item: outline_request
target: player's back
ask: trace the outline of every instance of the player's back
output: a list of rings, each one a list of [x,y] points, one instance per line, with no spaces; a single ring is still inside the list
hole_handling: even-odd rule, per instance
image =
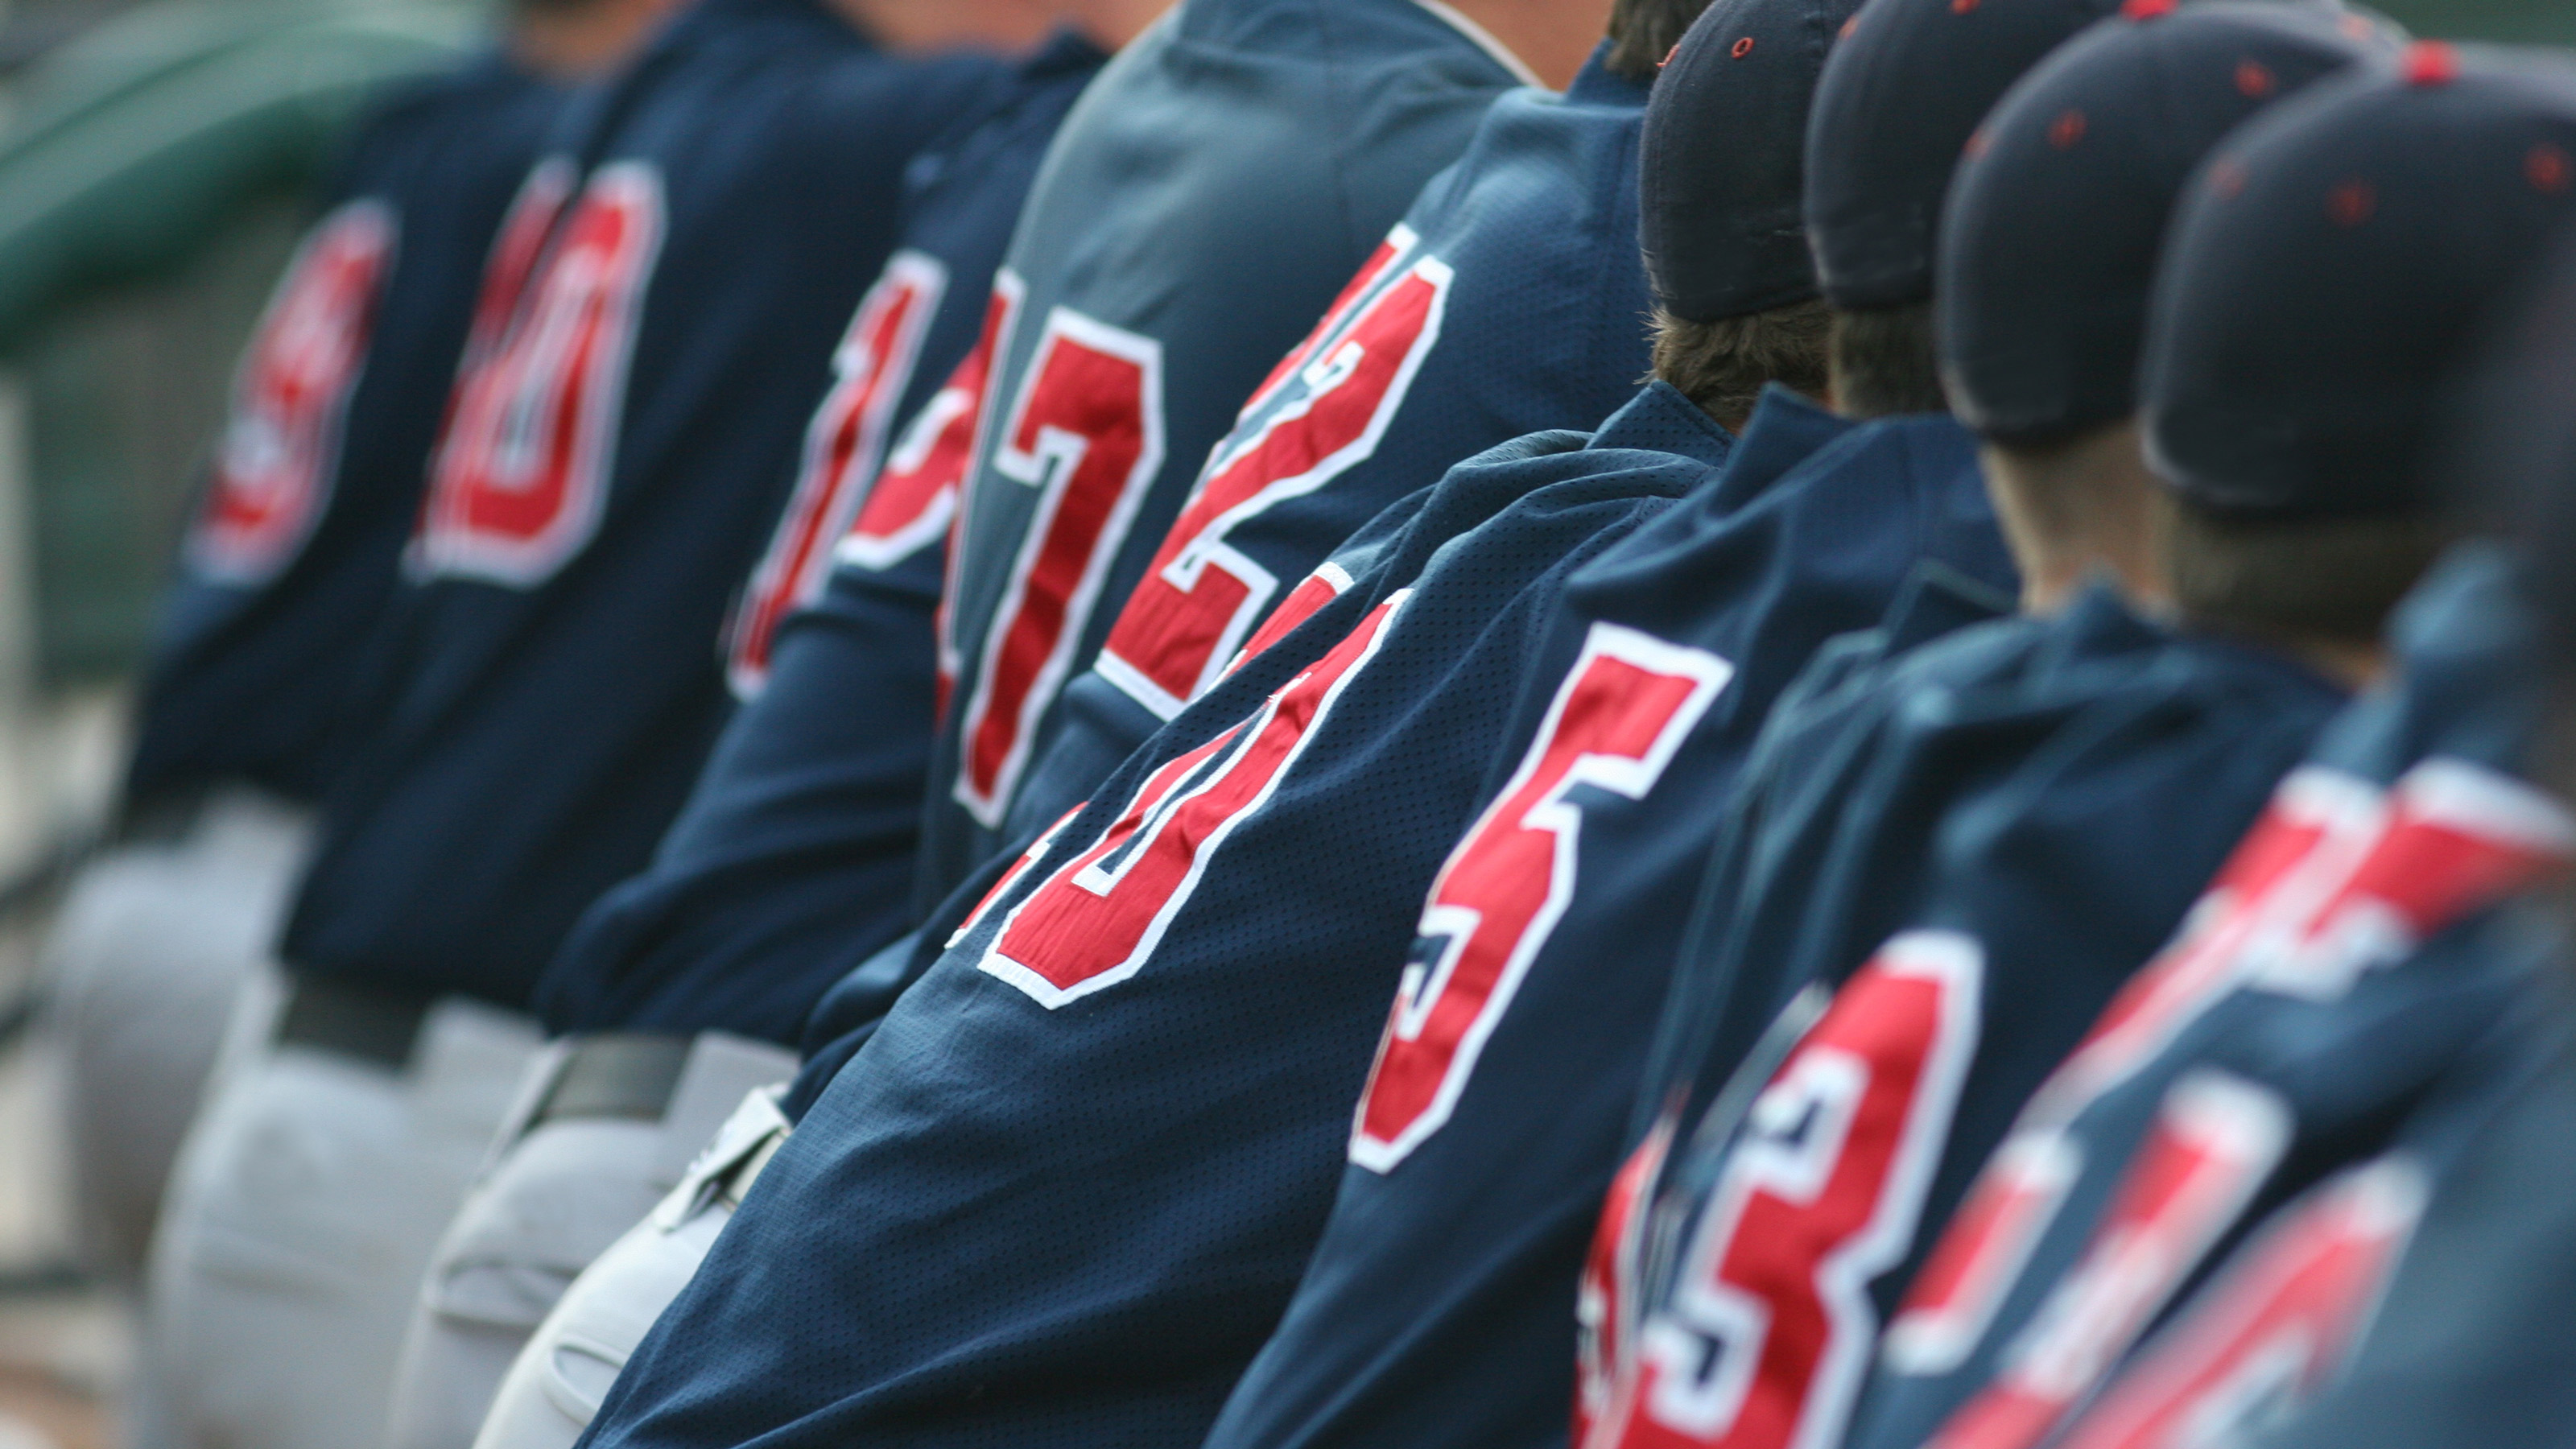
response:
[[[996,291],[1008,311],[975,468],[967,481],[942,628],[942,664],[953,690],[934,754],[915,907],[923,915],[995,850],[1012,795],[1053,729],[1060,689],[1090,658],[1176,516],[1202,462],[1276,361],[1306,332],[1429,178],[1461,153],[1485,107],[1515,79],[1502,63],[1435,9],[1409,0],[1201,0],[1178,9],[1119,54],[1068,119],[1034,188]]]
[[[980,58],[904,61],[879,51],[815,0],[706,0],[677,19],[631,69],[569,107],[560,145],[532,174],[521,203],[552,214],[526,282],[491,300],[504,319],[459,376],[389,638],[392,687],[380,721],[326,812],[325,837],[282,949],[297,969],[417,994],[457,991],[515,1008],[589,899],[642,864],[688,789],[729,709],[717,648],[722,616],[783,503],[803,425],[825,387],[834,339],[893,242],[896,193],[907,158],[993,83],[998,66]]]

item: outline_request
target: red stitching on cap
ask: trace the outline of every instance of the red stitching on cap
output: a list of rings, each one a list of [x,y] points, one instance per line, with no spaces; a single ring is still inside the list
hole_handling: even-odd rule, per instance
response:
[[[2243,192],[2248,178],[2246,169],[2242,163],[2233,157],[2219,159],[2211,167],[2208,180],[2209,190],[2222,200],[2233,199]]]
[[[1973,161],[1984,156],[1990,148],[1990,134],[1985,127],[1980,126],[1970,137],[1962,150],[1966,158]]]
[[[1840,30],[1839,34],[1841,38],[1848,38],[1855,32],[1859,23],[1859,15],[1855,13],[1847,18]]]
[[[1950,9],[1955,14],[1964,15],[1974,11],[1977,7],[1979,0],[1951,0]]]
[[[2576,165],[2565,150],[2553,144],[2544,142],[2535,146],[2526,157],[2525,172],[2531,184],[2544,193],[2557,193],[2567,189],[2572,179],[2576,179]]]
[[[2376,213],[2376,190],[2368,180],[2356,178],[2341,183],[2330,192],[2328,199],[2328,214],[2335,223],[2348,228],[2361,226]]]
[[[2402,63],[2402,71],[2408,83],[2419,87],[2448,85],[2459,78],[2461,68],[2459,54],[2455,46],[2443,41],[2418,41],[2408,47]]]
[[[2240,92],[2248,98],[2260,99],[2269,95],[2275,88],[2276,82],[2272,72],[2256,60],[2248,58],[2240,61],[2235,73],[2235,83]]]
[[[2047,133],[2048,142],[2058,150],[2070,150],[2083,139],[2088,127],[2088,120],[2080,109],[2067,109],[2052,122]]]
[[[1659,69],[1669,65],[1678,54],[1680,43],[1676,42],[1667,53],[1663,60],[1658,63]]]
[[[1755,47],[1755,37],[1745,36],[1738,39],[1730,49],[1730,55],[1735,59],[1741,60],[1751,54]]]
[[[2123,17],[2133,22],[2142,22],[2163,17],[2170,14],[2175,8],[2176,0],[2125,0],[2121,10]]]

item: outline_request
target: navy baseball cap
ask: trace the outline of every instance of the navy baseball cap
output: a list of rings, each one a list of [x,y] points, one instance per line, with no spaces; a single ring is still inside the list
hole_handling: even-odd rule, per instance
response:
[[[2255,119],[2223,142],[2188,184],[2153,296],[2141,388],[2150,460],[2178,493],[2214,513],[2248,518],[2333,519],[2425,513],[2437,502],[2435,458],[2445,410],[2497,312],[2541,265],[2553,237],[2576,216],[2576,66],[2542,54],[2424,42],[2410,48],[2398,66],[2331,79]]]
[[[2042,441],[2113,423],[2134,414],[2147,305],[2160,245],[2187,178],[2209,149],[2252,114],[2318,80],[2369,60],[2393,61],[2401,40],[2361,16],[2302,6],[2219,0],[2176,13],[2164,4],[2135,4],[2059,49],[2019,82],[1979,129],[1951,190],[1939,248],[1937,300],[1944,375],[1956,414],[1976,432],[2007,441]]]
[[[1684,321],[1711,322],[1813,299],[1818,290],[1803,226],[1804,142],[1808,111],[1829,50],[1861,0],[1719,0],[1703,13],[1667,59],[1649,97],[1640,148],[1640,231],[1646,271],[1659,305]]]
[[[1868,0],[1846,26],[1820,80],[1806,136],[1806,222],[1824,295],[1839,308],[1883,307],[1926,300],[1932,293],[1934,252],[1944,200],[1963,149],[1987,113],[2018,78],[2067,39],[2117,10],[2120,0]]]

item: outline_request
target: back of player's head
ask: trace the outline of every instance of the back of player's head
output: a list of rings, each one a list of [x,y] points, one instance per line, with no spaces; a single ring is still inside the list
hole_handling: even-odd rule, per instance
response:
[[[1609,49],[1603,64],[1613,73],[1643,83],[1655,81],[1659,68],[1707,6],[1710,0],[1613,0],[1607,27]]]
[[[1640,228],[1645,267],[1659,309],[1656,371],[1723,420],[1737,422],[1767,379],[1815,392],[1822,388],[1825,322],[1801,225],[1805,118],[1825,58],[1859,0],[1717,0],[1692,25],[1661,70],[1649,102],[1640,145]]]
[[[2018,78],[2064,41],[2117,8],[2118,0],[1870,0],[1853,17],[1823,70],[1807,130],[1805,220],[1825,296],[1839,309],[1891,308],[1930,299],[1943,201],[1964,147],[1988,111]]]
[[[1801,222],[1805,182],[1804,139],[1809,108],[1828,55],[1859,0],[1717,0],[1693,25],[1664,65],[1649,102],[1640,145],[1640,231],[1646,269],[1659,307],[1685,322],[1714,322],[1816,297],[1817,283]]]
[[[2529,54],[2415,45],[2398,66],[2338,77],[2263,115],[2223,141],[2187,186],[2155,290],[2140,389],[2150,455],[2176,501],[2171,551],[2177,596],[2188,614],[2251,628],[2356,638],[2376,628],[2441,541],[2436,438],[2450,393],[2467,371],[2488,321],[2543,259],[2551,237],[2576,217],[2576,69]]]
[[[2132,417],[2149,294],[2166,227],[2189,174],[2210,149],[2251,115],[2349,66],[2395,56],[2398,39],[2357,15],[2301,6],[2226,0],[2176,11],[2167,0],[2133,0],[2120,17],[2103,22],[2053,53],[2016,84],[1978,130],[1949,193],[1936,264],[1940,349],[1949,400],[1961,419],[1987,438],[2008,444],[2046,444]]]

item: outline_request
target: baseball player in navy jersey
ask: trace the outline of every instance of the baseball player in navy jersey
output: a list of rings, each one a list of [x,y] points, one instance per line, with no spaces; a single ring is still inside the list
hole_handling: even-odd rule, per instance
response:
[[[2563,988],[2550,981],[2535,1005],[2533,966],[2564,956],[2553,942],[2526,940],[2497,901],[2564,872],[2576,835],[2563,806],[2524,780],[2545,681],[2489,559],[2468,556],[2435,580],[2400,618],[2396,678],[2352,709],[2284,786],[2181,937],[2114,1002],[2021,1112],[1916,1288],[1914,1306],[1945,1326],[1937,1356],[1887,1346],[1856,1443],[2239,1443],[2336,1376],[2434,1190],[2497,1111],[2563,1048]],[[2561,60],[2420,45],[2395,75],[2336,83],[2234,136],[2196,181],[2160,291],[2145,390],[2159,463],[2186,495],[2242,515],[2302,516],[2355,538],[2440,499],[2433,444],[2441,403],[2462,381],[2483,318],[2513,300],[2571,214],[2563,163],[2576,128],[2576,77]],[[2496,1404],[2498,1437],[2516,1443],[2546,1399]],[[2400,1322],[2394,1296],[2379,1320],[2398,1344],[2440,1324]]]
[[[418,501],[418,479],[468,326],[475,286],[506,205],[554,114],[562,85],[610,65],[640,39],[661,8],[650,0],[579,0],[514,8],[502,43],[447,74],[400,87],[363,120],[329,188],[327,206],[280,283],[235,377],[231,414],[206,476],[142,695],[116,848],[83,870],[47,946],[49,1020],[64,1047],[68,1136],[85,1245],[98,1267],[124,1277],[139,1270],[165,1177],[217,1048],[232,996],[267,950],[307,836],[303,814],[329,782],[353,732],[345,706],[362,671],[362,644],[395,581],[395,557]]]
[[[726,607],[776,523],[803,432],[852,309],[893,245],[901,177],[913,153],[1005,78],[992,59],[901,55],[980,35],[1022,40],[1044,19],[1021,8],[862,2],[838,12],[806,0],[700,0],[619,77],[580,94],[513,204],[538,240],[527,257],[487,271],[477,335],[451,390],[399,590],[378,639],[386,677],[363,740],[325,799],[321,838],[279,949],[292,980],[191,1134],[154,1251],[149,1350],[177,1440],[345,1445],[381,1435],[394,1356],[423,1263],[517,1091],[538,1034],[523,1013],[532,981],[588,899],[642,864],[688,788],[730,705],[717,648]],[[549,1079],[521,1105],[531,1119],[634,1112],[649,1072]],[[511,1273],[434,1284],[466,1312],[534,1321]]]
[[[637,1222],[678,1179],[750,1072],[786,1079],[795,1061],[785,1050],[823,984],[902,927],[932,712],[931,630],[947,516],[972,432],[986,296],[1027,187],[1057,123],[1107,55],[1152,18],[1151,6],[1103,4],[1065,9],[1072,24],[1024,60],[1016,80],[912,161],[898,248],[856,310],[835,357],[835,381],[807,428],[798,483],[732,620],[728,657],[736,690],[747,695],[649,868],[586,912],[537,990],[541,1017],[573,1038],[542,1070],[572,1079],[600,1061],[659,1059],[668,1099],[630,1116],[568,1115],[527,1130],[483,1176],[434,1255],[396,1384],[394,1443],[464,1445],[549,1296]],[[494,1418],[493,1438],[512,1445],[572,1442],[597,1395],[567,1388],[559,1344],[612,1371],[730,1209],[715,1197],[674,1223],[655,1218],[547,1329]],[[448,1291],[506,1265],[525,1298],[521,1311],[503,1319]]]
[[[2557,999],[2532,1012],[2534,1070],[2467,1096],[2472,1109],[2409,1124],[2406,1145],[2428,1161],[2428,1194],[2391,1270],[2384,1253],[2371,1255],[2357,1293],[2337,1293],[2313,1311],[2247,1315],[2246,1322],[2319,1326],[2343,1351],[2309,1382],[2329,1383],[2305,1412],[2258,1440],[2270,1449],[2473,1442],[2509,1449],[2565,1443],[2576,1430],[2576,1369],[2561,1322],[2576,1261],[2569,1123],[2576,1106],[2568,1046],[2564,907],[2534,989]],[[2402,643],[2402,672],[2411,682],[2459,655],[2497,661],[2469,694],[2483,714],[2507,729],[2540,718],[2525,744],[2534,778],[2560,802],[2576,796],[2564,753],[2570,629],[2576,617],[2564,568],[2576,519],[2576,445],[2567,404],[2576,344],[2576,257],[2562,249],[2534,303],[2520,304],[2467,409],[2468,442],[2452,449],[2463,483],[2486,495],[2486,521],[2502,524],[2512,549],[2453,561],[2408,608],[2421,622]],[[2333,1245],[2294,1214],[2282,1234],[2295,1246]],[[2254,1273],[2252,1255],[2227,1277],[2258,1289],[2279,1275]],[[2148,1382],[2146,1365],[2182,1357],[2161,1345],[2127,1378]],[[2171,1335],[2177,1345],[2225,1341],[2203,1330]],[[2249,1290],[2202,1290],[2212,1303]],[[2203,1353],[2190,1362],[2242,1362]],[[2248,1301],[2274,1306],[2279,1292]]]
[[[1934,259],[1949,397],[1981,436],[1989,487],[2021,568],[2023,618],[1961,629],[1973,603],[1925,578],[1882,629],[1830,649],[1769,720],[1710,874],[1645,1082],[1646,1143],[1621,1181],[1586,1288],[1588,1444],[1833,1443],[1876,1328],[1873,1280],[1905,1263],[1918,1176],[1853,1197],[1874,1238],[1799,1220],[1784,1172],[1804,1159],[1874,1078],[1827,1078],[1825,1065],[1875,1068],[1914,1037],[1869,1034],[1906,1014],[1924,981],[1956,988],[1980,1073],[2051,1061],[2047,1033],[2071,1027],[2021,975],[2117,981],[2152,952],[2340,697],[2337,650],[2315,648],[2257,610],[2180,591],[2186,630],[2171,636],[2130,611],[2176,598],[2175,577],[2154,558],[2156,488],[2137,449],[2135,381],[2151,270],[2167,217],[2197,154],[2255,110],[2388,47],[2325,7],[2143,5],[2064,46],[2005,95],[1951,186]],[[1972,32],[1948,9],[1871,7],[1828,73],[1826,94],[1867,76],[1877,104],[1907,111],[1912,89],[1978,67],[1959,52],[2011,45],[2039,52],[2068,29],[2066,12],[2023,7]],[[1844,1161],[1885,1166],[1890,1153],[1852,1126]],[[2120,881],[2112,903],[2067,890],[2067,882]],[[1982,1041],[1974,1033],[1979,988],[1991,1003]]]

